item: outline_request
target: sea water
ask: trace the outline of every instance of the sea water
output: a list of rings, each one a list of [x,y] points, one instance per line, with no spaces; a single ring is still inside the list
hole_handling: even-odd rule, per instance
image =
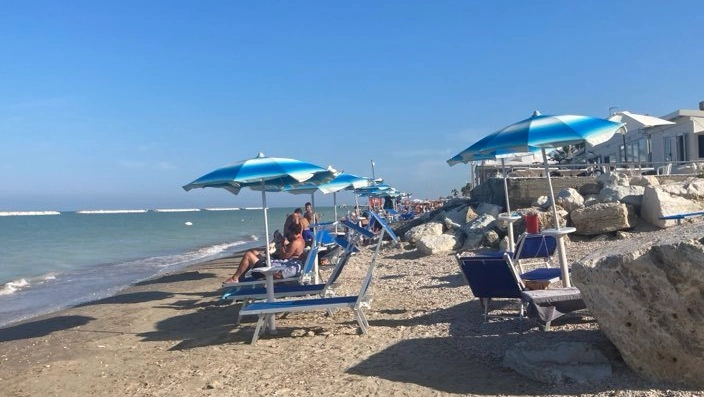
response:
[[[0,326],[90,301],[104,298],[140,281],[202,261],[224,257],[240,251],[264,245],[264,219],[262,208],[230,209],[179,209],[157,210],[55,212],[0,212]],[[281,227],[290,208],[269,208],[268,213],[270,236]],[[322,220],[334,218],[333,209],[322,207],[317,210]],[[219,288],[215,282],[213,288]]]

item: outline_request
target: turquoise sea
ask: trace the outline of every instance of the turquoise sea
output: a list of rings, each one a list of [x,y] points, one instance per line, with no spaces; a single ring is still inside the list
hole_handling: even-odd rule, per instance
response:
[[[262,209],[231,209],[202,209],[23,213],[0,213],[0,326],[55,311],[78,304],[107,297],[130,285],[168,271],[178,270],[188,265],[225,256],[264,244],[264,223]],[[289,207],[268,209],[270,235],[282,226],[286,215],[294,209]],[[319,207],[316,212],[320,214],[322,222],[334,220],[334,207]]]

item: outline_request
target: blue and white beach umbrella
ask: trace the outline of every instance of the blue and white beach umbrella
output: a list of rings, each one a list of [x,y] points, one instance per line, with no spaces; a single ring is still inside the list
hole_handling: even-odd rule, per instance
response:
[[[578,115],[542,115],[536,110],[531,117],[508,126],[482,139],[481,144],[485,151],[498,150],[526,151],[529,147],[548,148],[555,148],[568,145],[579,144],[584,142],[592,146],[608,141],[623,124],[614,122],[604,119]]]
[[[237,195],[244,186],[254,190],[261,191],[264,214],[267,265],[270,265],[269,235],[266,198],[266,192],[278,192],[287,187],[297,186],[305,182],[316,183],[324,183],[333,179],[336,174],[334,170],[328,169],[306,162],[288,158],[265,157],[261,152],[254,158],[242,161],[232,165],[217,169],[182,187],[187,191],[196,188],[215,187],[225,189]]]
[[[508,151],[521,152],[527,152],[534,148],[540,148],[542,152],[545,170],[547,174],[551,200],[555,203],[545,148],[558,148],[563,146],[584,143],[593,146],[607,141],[624,125],[603,119],[577,115],[542,115],[536,110],[531,117],[504,128],[485,137],[474,145],[474,149],[483,154],[499,153]],[[555,205],[553,205],[553,211],[555,227],[560,228]]]
[[[528,151],[533,147],[540,148],[542,152],[552,205],[554,221],[556,229],[560,228],[555,202],[554,194],[546,154],[546,148],[556,148],[564,146],[585,143],[592,146],[608,141],[618,130],[622,128],[623,124],[599,118],[577,115],[542,115],[536,110],[531,117],[506,127],[485,137],[476,144],[481,153],[490,153],[494,151],[510,151],[523,152]],[[570,286],[569,276],[564,249],[564,241],[560,238],[558,242],[563,281],[565,287]]]

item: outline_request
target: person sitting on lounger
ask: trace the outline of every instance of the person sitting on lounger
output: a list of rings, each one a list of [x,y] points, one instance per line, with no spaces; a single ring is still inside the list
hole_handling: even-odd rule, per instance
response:
[[[310,225],[309,221],[305,218],[303,212],[301,208],[296,208],[293,213],[288,216],[285,222],[284,228],[285,233],[294,223],[300,223],[302,230],[302,237],[308,246],[311,241],[312,243],[313,233],[310,229]]]
[[[302,265],[302,255],[304,251],[305,244],[301,234],[302,227],[300,222],[296,222],[289,227],[283,249],[276,259],[271,258],[271,266],[287,266],[284,270],[275,273],[273,278],[278,279],[293,277],[297,276],[300,272]],[[266,266],[266,258],[263,253],[256,249],[252,249],[245,252],[236,272],[224,283],[237,283],[240,277],[244,275],[251,267],[255,267]]]

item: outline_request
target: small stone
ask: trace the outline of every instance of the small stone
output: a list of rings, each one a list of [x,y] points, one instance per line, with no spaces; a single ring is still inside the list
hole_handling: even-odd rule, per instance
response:
[[[222,387],[222,383],[217,380],[213,380],[206,385],[206,389],[221,389]]]

